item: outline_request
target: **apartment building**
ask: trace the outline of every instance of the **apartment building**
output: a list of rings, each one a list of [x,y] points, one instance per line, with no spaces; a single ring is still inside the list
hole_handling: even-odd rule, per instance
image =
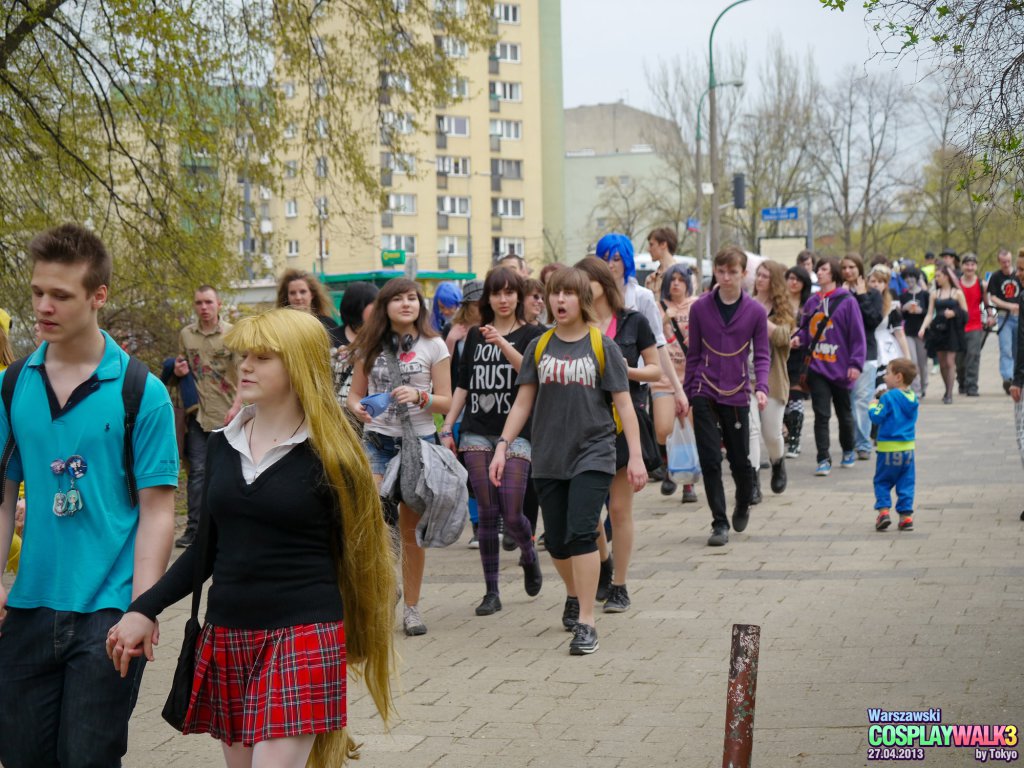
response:
[[[494,3],[493,29],[500,39],[491,51],[469,51],[465,44],[433,29],[436,44],[458,60],[460,76],[452,88],[463,100],[437,108],[426,135],[414,135],[408,115],[389,111],[388,88],[381,88],[380,105],[385,114],[384,126],[377,132],[375,115],[367,115],[366,124],[377,133],[374,154],[388,198],[385,210],[353,209],[350,200],[328,192],[329,163],[301,145],[303,131],[286,132],[283,196],[266,189],[249,190],[254,218],[240,242],[240,248],[268,249],[276,268],[296,267],[336,276],[393,268],[381,254],[400,250],[424,272],[449,271],[482,275],[497,256],[515,252],[536,266],[560,251],[564,227],[561,37],[559,0],[522,0]],[[408,151],[401,155],[392,149],[390,136],[403,133]],[[285,83],[285,94],[307,92],[307,85]],[[330,126],[318,125],[315,129],[327,135]]]

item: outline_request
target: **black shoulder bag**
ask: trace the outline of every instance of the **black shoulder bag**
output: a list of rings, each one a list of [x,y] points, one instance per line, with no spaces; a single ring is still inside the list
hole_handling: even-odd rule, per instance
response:
[[[171,688],[161,713],[163,719],[180,732],[183,728],[190,703],[195,671],[195,656],[201,632],[201,627],[198,616],[204,580],[204,569],[208,554],[210,515],[206,503],[206,494],[208,480],[203,489],[203,501],[200,508],[200,517],[198,533],[196,542],[197,554],[193,576],[193,585],[191,614],[185,626],[184,637],[174,673]],[[210,467],[215,450],[208,450],[206,466],[206,478],[210,477]],[[209,449],[214,447],[212,443],[224,437],[211,434]]]
[[[829,305],[824,302],[828,300],[822,300],[822,305],[825,309],[823,320],[819,325],[808,347],[807,353],[801,363],[797,386],[794,388],[809,393],[808,378],[808,373],[811,362],[813,358],[813,350],[827,327],[833,311],[836,306],[849,294],[840,294]],[[808,326],[813,316],[813,315],[808,317]]]

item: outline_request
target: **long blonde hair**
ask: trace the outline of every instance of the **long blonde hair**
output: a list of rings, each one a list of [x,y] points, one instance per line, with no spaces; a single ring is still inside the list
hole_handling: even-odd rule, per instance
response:
[[[343,600],[348,663],[357,675],[365,675],[367,688],[385,724],[394,710],[389,681],[394,663],[392,642],[393,610],[396,583],[393,550],[373,475],[360,442],[334,395],[328,336],[321,323],[312,315],[288,309],[273,309],[241,320],[225,335],[225,343],[233,352],[268,351],[280,356],[305,415],[311,446],[323,465],[325,477],[335,496],[344,539],[336,549],[338,581]],[[318,735],[308,765],[317,768],[339,765],[344,757],[356,757],[358,749],[346,730]]]
[[[791,329],[795,326],[796,322],[786,283],[786,268],[781,264],[772,260],[766,260],[758,265],[758,269],[764,268],[769,278],[769,299],[771,306],[770,314],[775,324],[785,326]]]
[[[868,274],[868,280],[874,275],[877,280],[881,281],[883,285],[881,292],[882,298],[882,311],[883,321],[886,321],[891,310],[892,300],[892,296],[889,287],[891,276],[891,270],[885,265],[874,265]]]

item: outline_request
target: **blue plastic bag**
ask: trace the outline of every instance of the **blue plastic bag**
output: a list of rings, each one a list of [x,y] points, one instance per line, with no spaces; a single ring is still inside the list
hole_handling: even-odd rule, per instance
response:
[[[672,432],[667,441],[668,469],[676,483],[691,484],[698,482],[702,475],[697,449],[695,435],[692,425],[687,418],[682,425],[677,418]]]

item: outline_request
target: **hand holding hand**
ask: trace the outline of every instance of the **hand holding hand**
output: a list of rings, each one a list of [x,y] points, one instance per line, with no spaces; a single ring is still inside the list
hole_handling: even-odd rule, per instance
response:
[[[126,677],[131,659],[144,654],[148,661],[154,661],[153,647],[159,642],[159,624],[136,612],[130,612],[123,615],[120,621],[109,629],[105,645],[107,654],[112,661],[115,669],[119,671],[122,678]]]

